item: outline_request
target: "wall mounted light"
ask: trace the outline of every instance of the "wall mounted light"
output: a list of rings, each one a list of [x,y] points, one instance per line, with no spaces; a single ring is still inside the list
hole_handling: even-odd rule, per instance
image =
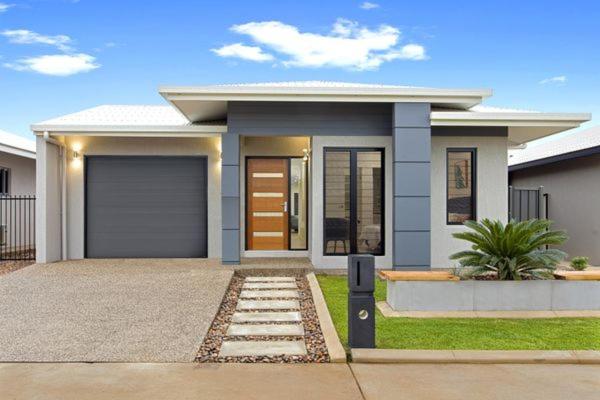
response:
[[[72,166],[76,168],[80,167],[82,162],[81,159],[81,145],[77,144],[76,144],[72,146]]]

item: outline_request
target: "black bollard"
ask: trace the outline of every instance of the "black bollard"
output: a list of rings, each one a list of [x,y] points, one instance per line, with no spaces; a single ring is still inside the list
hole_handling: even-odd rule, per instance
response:
[[[348,262],[348,343],[351,348],[375,348],[375,301],[374,297],[375,271],[375,260],[373,256],[369,255],[348,255]]]

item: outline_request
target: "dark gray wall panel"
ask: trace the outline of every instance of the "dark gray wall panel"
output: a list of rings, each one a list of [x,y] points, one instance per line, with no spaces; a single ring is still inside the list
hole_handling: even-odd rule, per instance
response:
[[[408,231],[406,232],[394,232],[394,247],[396,251],[394,253],[394,268],[401,267],[408,269],[412,267],[430,267],[430,261],[431,248],[430,239],[430,232],[420,232]]]
[[[300,136],[321,135],[342,136],[370,135],[388,136],[392,135],[392,105],[383,103],[333,103],[301,102],[228,102],[228,131],[243,135],[270,136],[268,135]]]
[[[435,126],[431,128],[431,136],[483,136],[508,137],[508,127],[497,127],[493,126],[485,127],[461,126]]]
[[[394,185],[393,189],[394,199],[393,209],[394,221],[393,265],[394,269],[430,269],[430,256],[431,252],[430,235],[430,213],[431,150],[430,103],[395,103],[393,110],[393,123]]]
[[[430,186],[430,163],[421,162],[399,163],[394,163],[394,196],[430,196],[431,187]]]
[[[222,223],[222,262],[228,264],[239,264],[240,260],[240,167],[239,163],[240,145],[240,135],[230,129],[228,133],[222,135],[222,162],[221,185]]]
[[[394,231],[430,231],[430,225],[431,216],[430,209],[430,201],[428,197],[394,197],[394,209],[401,210],[401,212],[396,213],[394,216]]]
[[[429,103],[395,103],[393,113],[393,127],[430,127],[430,112],[431,108]]]
[[[394,161],[405,162],[419,162],[425,160],[429,160],[431,157],[431,134],[429,128],[394,128],[394,147],[395,151],[394,156]]]
[[[207,161],[205,157],[115,157],[95,156],[86,158],[86,257],[93,258],[185,257],[207,257]]]
[[[240,197],[222,197],[222,229],[239,229],[240,223]]]

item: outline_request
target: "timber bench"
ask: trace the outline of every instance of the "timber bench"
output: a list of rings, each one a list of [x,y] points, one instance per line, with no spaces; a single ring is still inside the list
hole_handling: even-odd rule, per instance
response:
[[[558,271],[554,273],[554,278],[562,280],[571,280],[580,281],[585,280],[596,281],[600,281],[600,271]]]
[[[455,281],[459,280],[459,277],[455,276],[449,272],[445,271],[391,271],[385,270],[379,272],[379,276],[383,279],[389,281]]]

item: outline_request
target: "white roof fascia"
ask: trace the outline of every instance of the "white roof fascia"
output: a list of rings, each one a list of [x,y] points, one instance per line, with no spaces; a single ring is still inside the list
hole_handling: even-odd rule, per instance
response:
[[[36,155],[35,151],[29,151],[27,150],[14,147],[4,144],[0,143],[0,152],[11,154],[18,156],[33,159],[37,158],[36,157]]]
[[[166,100],[229,101],[302,101],[323,102],[327,101],[336,102],[421,102],[475,105],[479,104],[486,98],[492,96],[492,89],[448,89],[426,88],[391,88],[379,87],[375,88],[363,87],[314,87],[310,88],[298,87],[212,86],[161,86],[158,91]]]
[[[552,113],[530,112],[459,112],[435,111],[431,113],[431,126],[502,126],[537,127],[541,126],[550,127],[569,127],[576,126],[591,119],[591,114],[587,113]]]
[[[163,136],[174,137],[178,135],[194,137],[195,136],[212,136],[227,132],[227,125],[197,125],[175,126],[160,126],[154,125],[150,126],[138,125],[49,125],[36,124],[31,126],[31,130],[37,135],[41,135],[45,132],[50,132],[54,134],[69,135],[83,135],[126,136],[127,132],[133,136],[143,137],[146,136]]]

